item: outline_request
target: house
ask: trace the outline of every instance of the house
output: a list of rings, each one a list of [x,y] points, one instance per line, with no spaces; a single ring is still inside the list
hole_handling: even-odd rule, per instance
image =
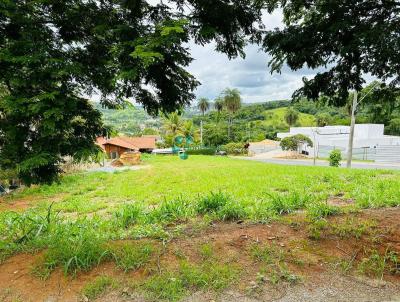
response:
[[[151,153],[156,147],[156,139],[153,137],[116,137],[108,139],[102,137],[98,137],[96,142],[112,160],[120,157],[123,153],[133,151],[139,151],[143,153]]]

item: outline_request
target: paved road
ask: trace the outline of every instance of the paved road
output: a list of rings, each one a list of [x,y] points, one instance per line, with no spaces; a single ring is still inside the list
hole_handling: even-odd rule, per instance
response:
[[[256,161],[270,163],[285,165],[296,166],[313,166],[313,160],[305,160],[283,159],[274,159],[276,158],[267,159],[248,157],[243,159]],[[352,165],[353,168],[362,169],[379,169],[396,170],[400,170],[400,164],[394,164],[392,165],[388,164],[384,164],[364,162],[353,162]],[[329,162],[319,160],[315,162],[317,166],[329,166]],[[344,168],[346,167],[346,163],[343,161],[341,167]]]

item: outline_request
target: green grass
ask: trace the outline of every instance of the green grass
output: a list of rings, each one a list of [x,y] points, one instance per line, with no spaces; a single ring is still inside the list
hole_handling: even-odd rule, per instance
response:
[[[192,156],[186,161],[180,160],[176,157],[164,157],[160,156],[145,160],[152,168],[135,171],[129,171],[111,174],[103,173],[85,173],[64,176],[60,184],[30,188],[14,195],[11,199],[16,199],[28,196],[33,199],[47,201],[39,204],[45,209],[54,198],[61,198],[61,202],[56,203],[57,210],[64,212],[70,212],[74,210],[78,213],[95,212],[106,208],[111,209],[127,203],[138,202],[143,206],[158,205],[164,201],[169,202],[180,199],[190,202],[196,201],[212,193],[222,192],[237,202],[242,202],[245,206],[254,205],[257,201],[295,198],[308,199],[304,202],[324,201],[331,195],[344,192],[344,198],[351,198],[364,207],[392,206],[400,204],[400,198],[398,194],[398,188],[400,184],[400,174],[395,172],[368,170],[357,170],[331,169],[323,167],[303,167],[283,166],[223,158],[200,156]],[[165,204],[166,215],[174,215],[172,208]],[[167,207],[171,208],[168,214]]]
[[[140,245],[130,244],[124,244],[124,245],[111,248],[112,254],[118,267],[127,272],[132,270],[136,270],[142,267],[147,263],[148,263],[153,253],[153,247],[149,244]]]
[[[14,253],[44,251],[43,262],[34,268],[34,273],[44,279],[56,268],[61,267],[67,275],[89,270],[104,260],[114,260],[120,268],[126,271],[137,269],[147,262],[152,253],[151,247],[127,247],[117,251],[109,246],[110,240],[153,238],[166,242],[180,234],[187,223],[201,220],[198,225],[204,225],[214,220],[232,221],[245,220],[264,222],[294,211],[304,209],[315,222],[309,236],[318,240],[325,227],[322,223],[325,217],[339,213],[338,208],[327,205],[326,201],[331,195],[354,200],[356,208],[400,206],[400,172],[365,170],[349,170],[320,167],[304,167],[282,166],[227,158],[204,156],[191,156],[186,162],[170,156],[146,157],[147,169],[109,174],[105,173],[83,173],[64,176],[59,184],[31,187],[11,196],[10,202],[27,197],[36,200],[36,207],[21,213],[9,212],[0,212],[0,262]],[[48,208],[53,199],[55,204]]]

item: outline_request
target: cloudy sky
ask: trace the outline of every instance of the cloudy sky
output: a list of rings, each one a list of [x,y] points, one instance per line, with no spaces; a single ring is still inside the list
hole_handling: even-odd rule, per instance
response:
[[[302,85],[302,76],[312,77],[316,72],[305,69],[294,72],[287,68],[283,68],[282,72],[271,74],[268,66],[269,56],[261,51],[254,45],[250,45],[246,47],[246,59],[238,58],[230,61],[225,55],[214,51],[214,45],[210,44],[203,47],[192,43],[188,46],[194,59],[188,70],[203,84],[196,91],[197,97],[206,97],[210,99],[215,99],[226,87],[239,89],[243,97],[243,101],[249,103],[290,98],[293,92]],[[282,13],[278,11],[271,15],[265,14],[263,19],[267,28],[272,29],[281,26]]]

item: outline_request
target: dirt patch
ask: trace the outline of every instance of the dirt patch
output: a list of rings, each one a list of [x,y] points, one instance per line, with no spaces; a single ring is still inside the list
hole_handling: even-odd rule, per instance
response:
[[[4,197],[0,198],[0,212],[3,211],[11,211],[22,212],[28,209],[33,207],[38,203],[42,201],[52,200],[50,201],[53,202],[58,202],[62,200],[66,195],[67,194],[58,194],[58,195],[46,198],[40,197],[27,196],[22,198]]]
[[[354,200],[352,199],[346,199],[343,194],[338,194],[334,196],[330,196],[327,201],[327,204],[332,206],[343,207],[345,207],[354,204]]]
[[[323,227],[319,239],[309,239],[313,225],[301,214],[287,215],[282,221],[268,224],[216,223],[211,225],[203,231],[195,232],[189,229],[182,235],[167,243],[157,258],[148,267],[135,272],[126,274],[116,268],[114,263],[104,263],[87,273],[81,273],[74,277],[65,277],[61,270],[56,270],[45,282],[31,275],[31,268],[40,255],[20,254],[12,257],[0,265],[0,301],[14,301],[18,298],[22,301],[82,301],[81,291],[85,284],[99,276],[106,275],[119,280],[120,287],[100,297],[97,301],[144,301],[144,299],[130,288],[126,290],[133,281],[140,280],[157,271],[177,268],[183,258],[192,263],[199,263],[204,256],[200,251],[202,246],[207,245],[212,246],[213,256],[221,262],[240,267],[240,280],[233,288],[217,296],[212,293],[195,293],[183,301],[283,301],[400,301],[400,268],[391,274],[386,271],[383,277],[384,281],[359,275],[356,268],[372,249],[382,254],[389,250],[400,255],[400,208],[369,210],[337,216],[330,218]],[[276,285],[268,281],[259,282],[259,271],[269,265],[255,260],[250,253],[253,246],[265,246],[278,248],[286,268],[292,276],[299,276],[299,280],[294,285],[287,281],[281,281]],[[340,267],[344,262],[353,265],[353,269],[343,273]],[[154,243],[160,249],[162,243]]]

